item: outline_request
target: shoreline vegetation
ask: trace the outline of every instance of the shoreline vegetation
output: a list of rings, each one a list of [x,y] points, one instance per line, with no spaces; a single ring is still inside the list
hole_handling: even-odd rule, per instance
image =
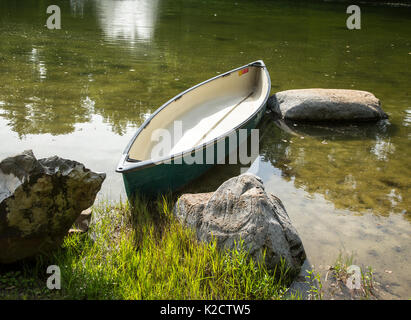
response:
[[[199,300],[222,299],[277,300],[284,299],[299,300],[303,299],[303,293],[287,290],[293,280],[284,262],[271,272],[262,265],[249,259],[240,242],[234,250],[223,252],[217,249],[215,241],[208,244],[198,242],[193,230],[180,224],[172,213],[172,202],[165,197],[151,203],[143,200],[137,200],[133,208],[126,202],[111,203],[107,201],[101,201],[93,207],[93,220],[89,230],[85,233],[76,233],[66,236],[60,249],[47,256],[38,256],[34,259],[13,264],[0,266],[0,299],[145,299],[188,299]],[[320,275],[313,270],[306,277],[311,289],[307,294],[309,299],[324,299],[323,286]],[[49,265],[58,265],[61,271],[61,290],[49,290],[46,285],[48,275],[45,271]],[[342,282],[346,275],[347,264],[340,255],[334,267],[336,281]],[[362,290],[367,293],[358,297],[362,299],[372,299],[373,282],[372,273],[368,273]]]
[[[2,270],[0,280],[0,299],[195,299],[283,299],[291,281],[284,264],[271,273],[261,264],[256,264],[247,258],[247,253],[239,246],[231,252],[222,252],[217,249],[215,243],[206,244],[197,242],[194,232],[180,224],[173,216],[170,202],[164,198],[158,200],[150,207],[146,201],[136,200],[134,210],[126,201],[113,204],[102,202],[93,208],[93,222],[87,233],[66,236],[61,248],[47,257],[40,256],[34,261],[28,261],[9,266],[9,271]],[[49,290],[46,286],[47,277],[46,270],[48,265],[58,265],[61,271],[61,290]],[[298,299],[293,294],[290,299]]]

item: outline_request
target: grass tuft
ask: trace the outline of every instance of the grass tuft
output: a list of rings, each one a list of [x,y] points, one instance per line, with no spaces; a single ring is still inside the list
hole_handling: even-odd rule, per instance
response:
[[[375,287],[374,273],[373,269],[369,266],[365,268],[354,265],[354,254],[349,255],[340,253],[333,266],[330,267],[326,277],[327,280],[329,272],[331,276],[330,279],[334,288],[340,292],[344,296],[349,296],[353,299],[373,299],[377,298],[377,290]],[[359,269],[359,274],[355,277],[353,266]],[[348,288],[348,282],[352,283],[353,288]],[[355,281],[359,281],[356,287],[355,285]]]

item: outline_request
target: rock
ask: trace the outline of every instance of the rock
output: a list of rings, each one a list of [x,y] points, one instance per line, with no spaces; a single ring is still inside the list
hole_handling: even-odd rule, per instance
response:
[[[372,139],[388,137],[390,133],[394,131],[395,127],[391,126],[388,120],[383,120],[376,123],[367,122],[349,123],[344,122],[342,123],[308,123],[296,122],[288,120],[277,119],[273,122],[277,127],[291,135],[301,137],[311,137],[321,139],[327,139],[334,140],[351,138],[349,139],[361,139],[368,138]]]
[[[380,102],[373,94],[365,91],[338,89],[300,89],[296,90],[290,90],[279,92],[272,96],[268,101],[268,105],[275,114],[281,119],[297,121],[318,122],[329,122],[333,121],[348,122],[353,122],[374,121],[388,118],[387,114],[381,109]]]
[[[311,284],[309,279],[310,277],[310,272],[315,271],[312,267],[307,258],[303,264],[301,268],[300,273],[295,278],[289,287],[287,292],[285,296],[289,298],[293,295],[298,295],[304,300],[310,300],[310,294],[311,286],[316,287],[319,291],[319,282],[315,279],[311,279]]]
[[[91,221],[92,213],[91,208],[89,208],[85,210],[81,212],[81,213],[75,221],[72,228],[69,230],[69,234],[78,233],[84,233],[88,231]]]
[[[298,273],[305,259],[305,252],[300,238],[292,224],[280,199],[265,191],[262,180],[258,177],[250,173],[246,173],[230,179],[223,183],[215,192],[198,194],[183,194],[176,203],[174,209],[174,213],[181,222],[195,229],[198,240],[208,242],[214,237],[219,248],[233,249],[241,238],[244,242],[244,248],[248,250],[252,259],[261,261],[263,249],[266,249],[266,257],[264,262],[269,269],[273,269],[283,257],[293,272]]]
[[[105,178],[105,173],[96,173],[85,168],[83,164],[73,161],[60,158],[56,156],[49,158],[37,160],[30,149],[16,156],[7,158],[0,162],[0,263],[10,263],[24,258],[31,257],[38,253],[45,253],[59,246],[73,223],[79,216],[81,212],[91,206]]]

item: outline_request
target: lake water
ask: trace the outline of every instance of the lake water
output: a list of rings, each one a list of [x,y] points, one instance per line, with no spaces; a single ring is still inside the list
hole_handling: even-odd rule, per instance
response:
[[[361,4],[362,30],[347,30],[346,25],[346,4],[327,2],[264,1],[132,0],[114,1],[110,0],[28,1],[1,0],[0,7],[0,159],[31,148],[38,158],[55,155],[80,161],[93,170],[107,172],[107,178],[100,193],[99,198],[117,199],[125,197],[121,176],[114,171],[122,151],[143,120],[167,100],[183,90],[220,73],[259,59],[264,60],[271,74],[272,92],[301,88],[340,88],[366,90],[375,94],[381,101],[383,109],[389,114],[389,120],[374,125],[328,128],[321,126],[310,127],[291,124],[286,130],[280,129],[268,115],[260,126],[260,154],[248,170],[261,176],[268,190],[277,195],[283,202],[302,239],[311,264],[323,273],[341,251],[355,254],[355,260],[361,265],[372,265],[384,289],[383,298],[411,298],[411,164],[411,7],[406,5]],[[186,188],[192,192],[211,191],[223,181],[240,173],[240,166],[219,166]],[[59,4],[62,15],[62,30],[48,30],[45,26],[47,18],[46,9],[49,4]]]

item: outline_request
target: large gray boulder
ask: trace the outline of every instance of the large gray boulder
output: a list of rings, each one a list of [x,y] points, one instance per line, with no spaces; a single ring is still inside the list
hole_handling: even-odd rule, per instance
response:
[[[298,89],[296,90],[288,90],[276,93],[268,101],[268,105],[275,114],[281,119],[295,121],[320,122],[330,122],[334,121],[341,122],[353,122],[374,121],[388,118],[387,114],[381,109],[380,101],[371,93],[365,91],[338,89]]]
[[[82,211],[90,207],[94,202],[96,196],[105,178],[105,173],[95,173],[85,168],[83,164],[73,161],[60,158],[56,156],[49,158],[37,160],[31,150],[15,156],[7,158],[0,162],[0,263],[9,263],[32,256],[40,252],[44,253],[60,245],[64,237]]]
[[[174,208],[174,213],[181,222],[195,229],[197,236],[199,240],[208,242],[214,237],[219,248],[233,249],[241,238],[244,242],[244,248],[248,250],[252,259],[261,261],[263,250],[266,250],[265,264],[270,270],[279,264],[281,257],[285,259],[292,272],[298,272],[305,259],[305,252],[300,238],[292,224],[283,205],[280,200],[272,194],[266,192],[262,180],[253,174],[248,173],[226,180],[215,192],[198,194],[184,194],[177,201]]]

